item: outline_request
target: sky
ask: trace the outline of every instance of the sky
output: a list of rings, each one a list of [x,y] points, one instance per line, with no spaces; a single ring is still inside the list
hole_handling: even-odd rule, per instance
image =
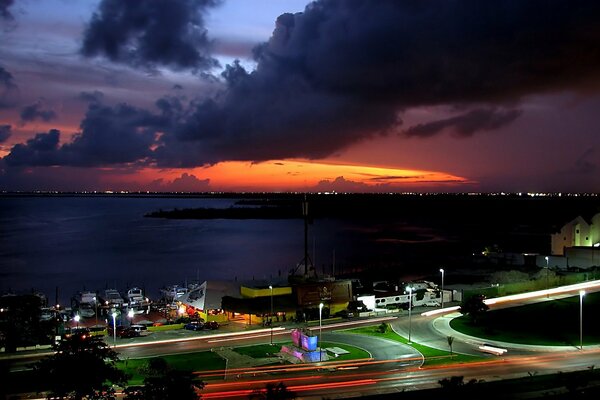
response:
[[[324,0],[312,2],[296,0],[89,0],[0,0],[0,191],[41,190],[78,191],[257,191],[418,192],[600,192],[600,3],[574,0],[484,1]]]

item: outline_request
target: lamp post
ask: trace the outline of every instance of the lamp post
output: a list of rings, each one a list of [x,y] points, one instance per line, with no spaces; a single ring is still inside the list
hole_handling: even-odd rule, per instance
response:
[[[439,270],[441,274],[441,307],[443,310],[444,306],[444,272],[445,272],[443,268],[439,269]]]
[[[549,257],[547,256],[545,257],[546,265],[546,289],[549,290]],[[547,292],[547,299],[549,296],[549,292]]]
[[[408,340],[408,344],[411,344],[411,329],[412,319],[411,321],[412,313],[412,292],[413,288],[409,286],[405,289],[409,291],[409,321]]]
[[[322,326],[322,310],[324,305],[325,304],[321,303],[319,305],[319,349],[320,361],[322,361],[322,350],[321,346]]]
[[[117,313],[113,311],[112,313],[113,325],[114,347],[116,347],[116,319]]]
[[[582,340],[583,334],[583,325],[582,321],[583,317],[582,305],[583,303],[583,298],[585,294],[585,292],[586,291],[582,290],[579,292],[580,302],[580,316],[579,320],[580,324],[580,350],[584,349],[583,348]]]
[[[269,285],[270,293],[270,344],[273,345],[273,325],[272,321],[273,317],[273,286],[271,285]]]
[[[97,298],[95,295],[93,298],[95,305],[95,312],[96,322],[95,327],[97,330],[98,324],[98,303]]]
[[[79,327],[80,315],[78,314],[76,314],[74,318],[74,319],[76,323],[76,328],[78,331]]]

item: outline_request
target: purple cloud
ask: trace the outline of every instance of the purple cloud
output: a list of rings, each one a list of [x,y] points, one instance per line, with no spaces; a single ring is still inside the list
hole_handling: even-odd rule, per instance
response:
[[[12,107],[14,105],[11,96],[17,88],[17,86],[14,81],[13,75],[8,71],[4,67],[0,66],[0,109]]]
[[[6,141],[11,135],[11,125],[0,125],[0,143],[2,143]]]
[[[469,137],[479,131],[489,131],[496,130],[513,122],[523,112],[513,109],[507,110],[492,108],[478,108],[457,116],[413,126],[404,131],[404,134],[408,136],[427,137],[433,136],[445,130],[450,130],[460,137]]]
[[[152,1],[118,0],[102,0],[86,29],[81,51],[86,57],[104,56],[113,61],[147,69],[154,69],[161,66],[179,70],[205,71],[218,65],[217,61],[210,56],[211,42],[208,38],[204,23],[203,14],[221,2],[217,0],[160,0]]]
[[[8,9],[13,5],[14,1],[15,0],[0,0],[0,18],[2,18],[8,20],[12,20],[15,18],[12,14]]]
[[[40,119],[46,122],[49,122],[57,117],[56,113],[50,109],[45,109],[41,101],[37,102],[23,108],[20,114],[20,118],[23,123],[35,121],[36,119]]]

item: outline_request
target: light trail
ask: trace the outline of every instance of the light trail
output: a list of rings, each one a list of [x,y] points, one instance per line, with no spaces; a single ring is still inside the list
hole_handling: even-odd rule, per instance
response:
[[[313,390],[324,390],[340,388],[356,387],[358,386],[373,385],[377,383],[377,381],[373,379],[365,379],[363,380],[344,382],[335,382],[319,384],[314,384],[298,386],[290,386],[286,388],[292,392],[303,392]],[[245,389],[243,390],[239,390],[222,392],[212,393],[202,393],[202,398],[226,398],[248,396],[253,393],[264,393],[266,389],[251,390],[253,389]]]
[[[337,328],[342,327],[349,327],[367,324],[373,324],[375,323],[389,321],[399,318],[394,316],[392,317],[383,317],[370,319],[366,320],[356,321],[351,321],[339,323],[327,324],[322,326],[323,329]],[[312,327],[306,328],[312,331],[313,330],[318,330],[320,326],[316,326]]]
[[[215,343],[231,341],[235,341],[239,340],[239,337],[226,337],[219,339],[207,340],[207,343]],[[270,332],[266,333],[255,334],[252,332],[246,332],[247,336],[243,337],[246,338],[251,338],[270,337],[271,333]],[[284,329],[286,328],[280,328],[277,332],[273,332],[273,335],[285,335],[290,333]]]
[[[286,378],[286,377],[216,384],[208,384],[204,390],[215,389],[219,392],[203,392],[202,397],[207,398],[229,398],[247,396],[253,393],[264,393],[264,385],[271,383],[276,384],[280,382],[284,383],[289,390],[296,393],[312,391],[322,391],[321,397],[326,396],[336,389],[340,389],[375,385],[379,388],[392,388],[388,385],[411,385],[405,389],[416,388],[437,387],[437,381],[441,378],[458,374],[476,377],[487,377],[506,374],[513,375],[533,370],[543,373],[555,373],[573,367],[566,367],[564,361],[577,359],[571,354],[562,353],[558,354],[546,354],[534,356],[514,356],[458,365],[454,364],[438,365],[427,367],[417,367],[391,370],[385,369],[352,373],[310,375],[305,377]],[[589,359],[594,360],[600,353],[600,349],[592,349],[582,353]],[[249,385],[259,385],[263,387],[248,389]],[[328,382],[315,383],[319,380],[331,380]],[[310,381],[310,384],[302,385],[302,381]],[[506,369],[514,371],[509,373]]]
[[[579,290],[592,289],[600,289],[600,280],[594,280],[560,287],[530,292],[511,295],[483,300],[486,305],[492,305],[514,301],[531,299],[549,295],[564,294],[572,292],[579,292]],[[430,316],[454,312],[459,310],[461,306],[455,306],[433,310],[421,313],[422,316]]]
[[[240,337],[247,338],[253,338],[267,336],[263,333],[267,332],[270,336],[270,329],[260,329],[249,332],[234,332],[199,336],[193,337],[174,339],[156,340],[158,341],[136,343],[120,344],[113,347],[119,348],[125,348],[141,346],[148,346],[160,344],[164,344],[205,340],[209,343],[212,341],[206,339],[219,338],[224,338],[235,337],[231,339],[223,339],[226,340],[239,340]],[[279,334],[279,331],[285,331],[285,328],[281,327],[272,328]],[[213,340],[218,342],[218,339]]]
[[[548,295],[569,293],[569,292],[587,289],[596,289],[600,287],[600,280],[596,280],[549,289],[506,296],[487,299],[483,302],[488,305],[512,301],[528,299]]]

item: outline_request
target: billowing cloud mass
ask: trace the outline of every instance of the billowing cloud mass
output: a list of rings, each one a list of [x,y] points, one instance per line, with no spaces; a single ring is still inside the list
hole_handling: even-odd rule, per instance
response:
[[[177,70],[187,69],[197,71],[207,70],[218,65],[217,61],[210,56],[211,43],[205,30],[203,15],[208,9],[217,5],[220,0],[164,0],[148,1],[126,0],[102,0],[86,30],[81,51],[86,56],[104,56],[112,61],[149,69],[163,66]]]
[[[600,79],[600,53],[595,50],[600,39],[597,23],[600,18],[600,3],[584,1],[504,1],[500,2],[470,1],[387,1],[351,0],[347,1],[318,1],[310,4],[303,13],[280,15],[270,41],[255,49],[258,64],[255,71],[247,72],[238,64],[230,65],[224,73],[228,88],[220,98],[199,103],[191,117],[165,138],[155,155],[166,165],[188,165],[230,159],[254,161],[290,157],[321,158],[370,136],[397,130],[400,111],[410,108],[429,105],[455,105],[474,110],[454,119],[418,129],[430,132],[450,125],[461,135],[471,135],[477,131],[495,129],[517,118],[519,111],[498,109],[527,95],[552,91],[576,90]]]
[[[1,66],[0,67],[0,109],[12,107],[13,103],[10,97],[17,87],[14,81],[13,76],[11,73]]]
[[[27,106],[23,108],[20,114],[20,118],[23,123],[35,121],[36,119],[40,119],[47,122],[52,120],[56,118],[56,114],[53,110],[45,108],[44,104],[40,101]]]
[[[299,157],[313,159],[326,157],[370,137],[398,132],[404,110],[425,106],[448,106],[463,110],[465,114],[408,128],[408,136],[432,136],[448,128],[461,137],[502,127],[519,117],[518,102],[525,96],[563,91],[594,90],[600,80],[600,28],[600,2],[579,0],[481,1],[322,0],[310,3],[302,13],[280,15],[270,40],[254,49],[256,69],[248,72],[239,62],[227,66],[222,74],[224,89],[213,98],[199,98],[187,105],[163,98],[157,102],[158,114],[123,105],[112,108],[92,103],[81,126],[81,133],[71,142],[56,148],[52,160],[67,165],[91,166],[138,162],[167,167],[190,167],[230,160],[258,161]],[[202,13],[216,1],[164,1],[147,2],[104,0],[86,30],[82,52],[88,56],[103,55],[113,61],[146,68],[162,66],[178,69],[203,70],[215,64],[208,54],[210,44],[203,26]]]
[[[59,146],[60,131],[54,129],[47,133],[41,133],[25,144],[18,144],[13,147],[10,154],[4,158],[7,164],[12,166],[31,165],[57,165],[93,167],[127,163],[141,162],[150,155],[150,149],[161,129],[170,123],[167,114],[156,114],[124,104],[119,104],[113,107],[93,103],[89,106],[85,117],[80,125],[81,130],[71,142]]]
[[[457,116],[417,125],[411,127],[404,132],[408,136],[429,137],[437,134],[445,130],[450,130],[460,137],[469,137],[479,131],[490,131],[498,129],[514,121],[521,113],[521,111],[512,109],[507,110],[487,109],[475,109],[463,114]]]
[[[385,185],[368,185],[364,183],[345,179],[343,176],[339,176],[332,180],[323,180],[319,181],[317,185],[312,188],[312,191],[321,192],[336,192],[340,193],[355,192],[362,192],[381,191]]]
[[[12,14],[9,10],[9,9],[12,5],[14,2],[14,0],[0,0],[0,18],[6,19],[9,20],[13,20],[14,18]]]
[[[83,101],[93,103],[99,103],[103,100],[104,96],[103,92],[96,90],[92,92],[90,92],[84,91],[79,94],[78,98]]]
[[[25,144],[15,144],[8,155],[2,159],[8,166],[38,166],[57,165],[61,163],[56,158],[60,135],[60,131],[53,129],[46,133],[38,133],[33,138],[28,140]]]
[[[11,125],[0,125],[0,143],[2,143],[4,142],[10,137],[11,133]]]
[[[176,178],[172,181],[166,182],[162,179],[155,180],[149,186],[148,190],[155,191],[182,192],[205,192],[210,190],[210,179],[198,179],[194,174],[183,173],[180,177]]]

